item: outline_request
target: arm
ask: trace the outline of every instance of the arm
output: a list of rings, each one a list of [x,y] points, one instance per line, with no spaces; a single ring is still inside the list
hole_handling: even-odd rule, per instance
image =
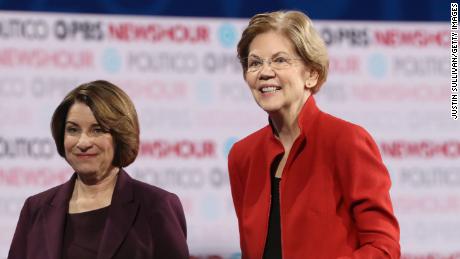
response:
[[[235,148],[234,147],[230,150],[228,158],[228,167],[230,183],[232,197],[237,217],[240,219],[241,215],[242,202],[243,192],[243,188],[240,177],[239,172],[237,168],[237,161]]]
[[[8,259],[22,259],[27,258],[27,234],[30,229],[30,203],[28,198],[24,204],[22,209],[20,215],[10,248],[8,256]]]
[[[182,259],[189,258],[189,253],[186,241],[186,221],[181,203],[178,197],[174,194],[167,195],[164,202],[155,214],[155,228],[153,232],[155,236],[155,245],[154,258],[159,258]]]
[[[240,247],[243,253],[245,252],[243,237],[241,236],[242,230],[242,224],[241,220],[242,216],[242,200],[244,196],[244,187],[242,182],[240,178],[240,174],[241,172],[238,168],[237,152],[235,149],[236,143],[232,148],[229,153],[228,160],[228,167],[230,183],[231,190],[233,202],[236,214],[238,219],[238,223],[240,236]]]
[[[400,258],[399,233],[399,225],[394,215],[389,193],[391,184],[388,172],[384,165],[376,144],[367,132],[363,129],[359,127],[351,127],[340,136],[337,142],[336,154],[338,165],[339,181],[341,185],[346,205],[352,214],[359,236],[360,248],[354,252],[351,258],[358,259],[363,258]]]

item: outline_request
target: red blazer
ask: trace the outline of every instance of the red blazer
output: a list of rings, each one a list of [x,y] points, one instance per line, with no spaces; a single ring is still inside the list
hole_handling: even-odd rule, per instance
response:
[[[137,259],[166,258],[183,259],[189,257],[188,248],[186,242],[186,223],[181,204],[177,196],[161,189],[132,179],[124,170],[120,170],[108,214],[105,229],[101,241],[98,259],[116,258],[121,259]],[[28,198],[25,203],[21,213],[9,252],[8,259],[60,259],[64,232],[66,214],[76,178],[75,173],[70,180],[64,184]]]
[[[291,259],[374,258],[400,258],[400,253],[398,223],[394,215],[389,194],[390,179],[376,145],[368,133],[360,127],[344,121],[322,112],[318,109],[312,95],[300,112],[298,122],[301,132],[292,147],[283,172],[280,187],[280,207],[282,252],[283,258]],[[239,225],[240,241],[243,258],[248,259],[262,258],[268,229],[269,212],[271,199],[270,167],[276,156],[283,153],[284,149],[280,142],[276,139],[269,125],[234,144],[229,154],[228,162],[232,195]]]

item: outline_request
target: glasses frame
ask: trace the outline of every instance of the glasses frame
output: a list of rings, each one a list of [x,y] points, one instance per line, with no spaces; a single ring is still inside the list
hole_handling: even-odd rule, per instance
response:
[[[282,70],[290,68],[294,63],[293,61],[303,61],[303,59],[299,57],[292,57],[276,56],[269,58],[263,58],[255,56],[254,59],[259,60],[257,61],[263,62],[257,67],[253,67],[252,70],[249,66],[249,60],[253,57],[248,57],[244,59],[246,66],[246,72],[250,73],[254,73],[260,71],[264,66],[266,63],[271,69],[276,70]],[[284,58],[286,61],[286,66],[281,67],[277,66],[275,60],[278,58]],[[274,67],[272,63],[276,65]]]

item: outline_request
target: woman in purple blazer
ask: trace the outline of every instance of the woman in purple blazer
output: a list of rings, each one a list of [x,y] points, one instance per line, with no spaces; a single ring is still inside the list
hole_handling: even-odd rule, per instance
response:
[[[129,97],[118,87],[106,81],[95,81],[78,86],[67,95],[55,111],[51,123],[52,134],[59,154],[68,162],[75,172],[68,182],[28,198],[23,206],[8,256],[9,259],[66,259],[115,258],[126,259],[157,258],[180,259],[189,257],[186,239],[186,224],[183,209],[177,196],[164,190],[133,179],[122,168],[132,163],[138,154],[139,144],[139,128],[137,116],[134,106]]]

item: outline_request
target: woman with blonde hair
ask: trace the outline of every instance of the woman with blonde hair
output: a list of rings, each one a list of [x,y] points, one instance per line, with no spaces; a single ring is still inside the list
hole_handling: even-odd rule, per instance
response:
[[[256,102],[268,115],[269,121],[268,125],[234,144],[229,154],[228,163],[233,200],[239,224],[240,242],[243,258],[331,259],[336,258],[400,258],[399,224],[394,215],[389,193],[391,182],[377,147],[370,135],[361,127],[324,113],[317,107],[314,97],[326,80],[328,72],[328,56],[325,44],[306,15],[296,11],[280,11],[255,15],[244,30],[237,49],[245,80]]]

